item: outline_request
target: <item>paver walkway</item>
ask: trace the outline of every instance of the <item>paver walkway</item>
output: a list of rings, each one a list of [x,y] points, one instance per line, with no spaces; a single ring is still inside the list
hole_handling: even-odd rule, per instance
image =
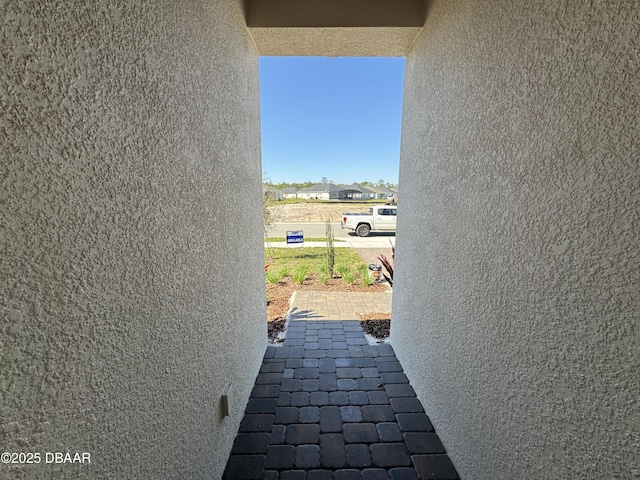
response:
[[[368,345],[358,320],[290,320],[283,346],[268,347],[229,458],[223,478],[227,480],[265,479],[270,480],[357,480],[459,479],[456,472],[393,351],[389,344]]]
[[[293,296],[291,303],[292,307],[289,313],[289,319],[293,321],[300,320],[358,320],[358,313],[380,313],[391,312],[392,302],[392,291],[378,292],[337,292],[315,291],[296,291]]]

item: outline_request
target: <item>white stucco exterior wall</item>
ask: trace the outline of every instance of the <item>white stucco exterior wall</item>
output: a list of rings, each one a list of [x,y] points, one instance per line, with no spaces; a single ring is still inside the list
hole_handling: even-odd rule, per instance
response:
[[[0,478],[175,479],[220,479],[266,344],[262,241],[258,66],[254,46],[246,31],[240,1],[169,1],[67,2],[27,0],[0,3],[0,159],[0,227],[3,231],[0,264],[0,444],[5,452],[90,452],[91,465],[0,466]],[[219,397],[230,385],[232,416],[220,417]]]
[[[400,175],[403,198],[398,223],[392,343],[463,480],[534,479],[640,479],[639,353],[640,349],[640,153],[638,131],[640,116],[640,3],[632,1],[594,2],[432,1],[424,30],[407,56]]]

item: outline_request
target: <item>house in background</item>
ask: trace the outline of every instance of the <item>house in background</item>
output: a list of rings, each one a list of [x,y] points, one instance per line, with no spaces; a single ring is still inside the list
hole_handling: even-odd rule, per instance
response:
[[[397,195],[397,190],[391,189],[386,187],[372,186],[365,187],[374,194],[371,198],[375,199],[384,200],[388,199],[389,194]]]
[[[337,185],[330,183],[319,183],[310,187],[303,189],[297,191],[296,198],[312,199],[335,200],[364,200],[376,198],[375,193],[368,187],[364,187],[357,185]]]
[[[326,200],[339,198],[338,186],[331,183],[319,183],[306,188],[298,190],[297,194],[297,198],[310,199],[322,199]]]
[[[278,191],[278,199],[287,198],[298,198],[297,194],[299,190],[297,187],[288,187]]]
[[[360,189],[362,193],[362,199],[364,200],[368,200],[375,199],[376,195],[374,191],[372,190],[370,186],[359,186]]]
[[[373,192],[367,188],[357,185],[339,185],[339,198],[343,200],[365,200],[370,199],[374,197]]]

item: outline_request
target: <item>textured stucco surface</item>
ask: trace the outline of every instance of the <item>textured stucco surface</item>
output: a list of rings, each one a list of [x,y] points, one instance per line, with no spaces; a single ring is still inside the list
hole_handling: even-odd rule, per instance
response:
[[[640,478],[639,350],[640,298],[640,153],[638,132],[640,105],[640,3],[632,1],[572,2],[450,1],[433,1],[424,30],[407,56],[400,175],[404,207],[398,221],[392,343],[463,480]]]
[[[0,466],[0,478],[219,479],[266,345],[262,248],[258,79],[257,56],[245,26],[240,1],[159,1],[75,2],[27,0],[0,2],[0,227],[3,233],[0,266],[0,441],[2,451],[91,452],[91,466]],[[230,385],[233,415],[223,419],[219,412],[219,396]]]
[[[260,55],[274,56],[405,56],[423,27],[426,4],[423,0],[248,0],[246,9],[247,25]]]
[[[255,27],[249,29],[259,54],[266,56],[330,56],[334,57],[343,56],[378,56],[397,57],[406,55],[415,39],[422,29],[418,27],[374,27],[362,28],[358,27],[350,28],[325,27],[311,28],[267,28]]]

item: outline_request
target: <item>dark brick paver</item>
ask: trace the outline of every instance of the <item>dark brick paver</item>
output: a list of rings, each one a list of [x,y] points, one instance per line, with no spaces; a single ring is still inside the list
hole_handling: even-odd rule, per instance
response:
[[[416,480],[420,479],[457,480],[458,475],[390,345],[368,345],[357,320],[299,320],[290,321],[283,346],[269,346],[248,403],[223,476],[224,480]]]
[[[344,437],[346,442],[351,443],[373,443],[378,441],[378,435],[375,424],[371,423],[350,423],[344,425]]]
[[[342,432],[343,425],[340,408],[337,406],[325,405],[320,408],[320,430],[324,433],[331,433]]]
[[[323,434],[320,439],[321,457],[321,463],[323,467],[332,467],[339,468],[344,466],[346,462],[346,454],[345,450],[344,439],[341,434]]]
[[[246,414],[242,421],[240,425],[240,432],[270,432],[273,424],[274,415],[268,414]]]
[[[345,446],[347,462],[348,467],[355,467],[359,468],[370,467],[372,463],[369,447],[369,445],[363,444],[350,444]]]
[[[284,469],[294,467],[295,448],[291,445],[277,445],[268,447],[266,459],[266,468],[271,469]]]
[[[420,478],[427,478],[439,480],[454,480],[458,479],[457,473],[452,463],[447,455],[413,455],[411,458],[414,464],[416,470]]]
[[[394,412],[399,413],[420,413],[425,412],[419,400],[415,397],[401,397],[399,398],[391,398],[390,402],[392,408]]]
[[[409,432],[404,434],[404,438],[408,448],[412,454],[442,454],[446,452],[438,437],[436,433]]]
[[[311,425],[299,424],[286,426],[285,442],[294,445],[319,443],[320,433],[319,425],[309,424]]]
[[[318,468],[320,465],[320,449],[319,445],[302,445],[297,447],[296,448],[296,453],[295,462],[297,468],[305,468],[303,469]]]
[[[232,450],[232,454],[262,454],[267,452],[270,440],[270,433],[239,433],[236,438]],[[423,452],[414,452],[418,454]]]
[[[397,422],[381,422],[376,425],[378,433],[379,438],[381,442],[400,442],[403,440],[403,436],[398,426]]]

